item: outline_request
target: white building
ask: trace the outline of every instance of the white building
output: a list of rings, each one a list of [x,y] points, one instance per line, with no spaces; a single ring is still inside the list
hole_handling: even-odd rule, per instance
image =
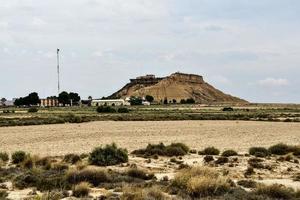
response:
[[[123,99],[102,99],[104,100],[100,99],[102,100],[92,100],[91,102],[91,106],[130,106],[130,103],[126,101]]]

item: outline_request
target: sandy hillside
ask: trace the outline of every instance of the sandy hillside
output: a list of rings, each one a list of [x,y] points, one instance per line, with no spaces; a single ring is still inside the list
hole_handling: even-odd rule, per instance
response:
[[[21,149],[35,154],[46,155],[59,155],[72,152],[74,153],[89,152],[93,147],[104,144],[115,142],[122,147],[128,148],[130,151],[141,147],[145,147],[148,143],[155,143],[162,142],[166,143],[177,142],[183,142],[193,148],[200,149],[204,147],[213,145],[221,149],[233,148],[241,152],[245,151],[252,146],[268,146],[280,142],[291,144],[300,144],[300,123],[257,122],[231,121],[173,121],[125,122],[102,121],[80,124],[70,124],[12,127],[4,127],[0,128],[0,140],[1,142],[0,151],[13,151]]]

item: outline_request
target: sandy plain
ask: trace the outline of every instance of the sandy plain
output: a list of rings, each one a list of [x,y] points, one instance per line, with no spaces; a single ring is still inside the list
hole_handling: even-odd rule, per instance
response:
[[[232,148],[240,152],[246,152],[250,146],[269,146],[281,142],[293,145],[299,145],[300,141],[300,123],[262,122],[240,121],[123,121],[100,121],[78,124],[70,124],[48,125],[13,127],[0,127],[0,140],[1,142],[0,151],[6,151],[11,152],[17,150],[23,150],[35,154],[51,156],[62,155],[68,153],[78,153],[89,152],[96,146],[108,144],[114,142],[121,147],[126,148],[130,151],[139,148],[144,147],[149,143],[156,143],[163,142],[167,144],[174,142],[183,142],[192,148],[199,149],[209,146],[214,146],[222,150]]]

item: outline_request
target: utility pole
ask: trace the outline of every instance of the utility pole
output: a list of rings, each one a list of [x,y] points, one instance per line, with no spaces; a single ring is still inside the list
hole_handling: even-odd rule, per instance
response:
[[[59,51],[61,50],[57,49],[57,68],[58,82],[58,97],[60,93],[60,75],[59,72],[60,74],[59,63]]]

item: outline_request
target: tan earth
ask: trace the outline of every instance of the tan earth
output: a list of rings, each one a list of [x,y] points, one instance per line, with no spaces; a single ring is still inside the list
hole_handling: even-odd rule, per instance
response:
[[[0,127],[0,140],[1,142],[0,151],[6,151],[11,152],[17,150],[23,150],[34,154],[55,156],[70,153],[79,153],[91,151],[94,147],[115,142],[121,147],[126,148],[130,151],[139,148],[144,147],[149,143],[154,143],[163,142],[167,144],[173,142],[183,142],[192,148],[199,149],[209,146],[214,146],[222,150],[230,148],[237,150],[241,153],[247,151],[250,146],[269,146],[281,142],[293,145],[300,145],[300,123],[262,122],[238,121],[134,121],[121,122],[109,121],[100,121],[94,122],[79,124],[44,125],[38,126],[8,127]]]

